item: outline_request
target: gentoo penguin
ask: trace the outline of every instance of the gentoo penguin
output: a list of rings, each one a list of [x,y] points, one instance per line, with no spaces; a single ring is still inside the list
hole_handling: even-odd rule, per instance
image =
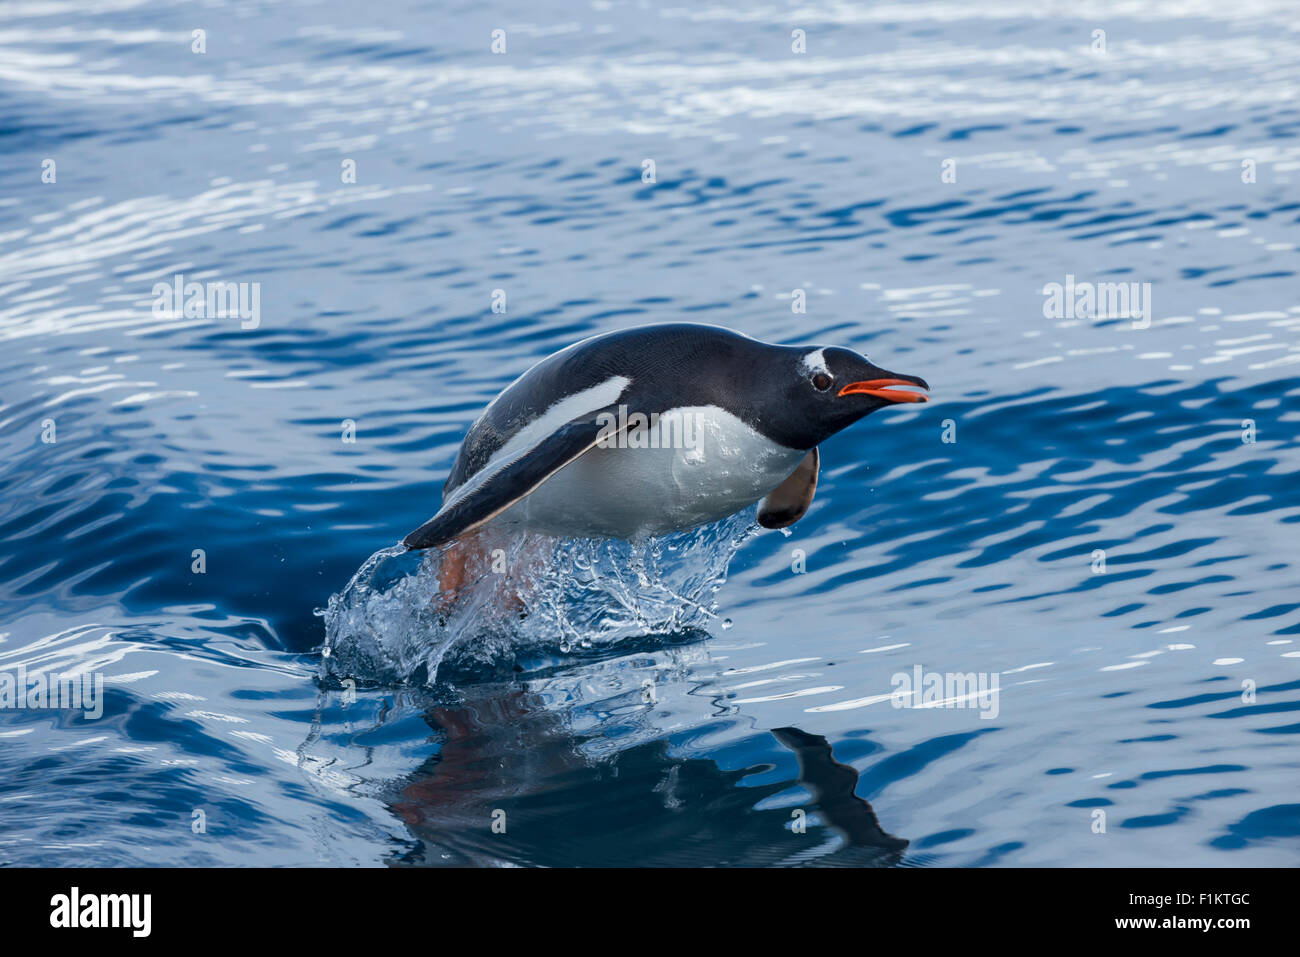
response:
[[[589,337],[533,365],[490,403],[464,438],[444,488],[439,512],[403,540],[410,550],[440,546],[481,527],[523,527],[554,536],[637,539],[712,523],[759,501],[758,521],[769,529],[793,525],[809,508],[818,479],[818,444],[877,409],[896,403],[927,401],[924,395],[892,386],[929,386],[919,377],[888,372],[847,348],[775,346],[717,326],[674,323],[650,325]]]

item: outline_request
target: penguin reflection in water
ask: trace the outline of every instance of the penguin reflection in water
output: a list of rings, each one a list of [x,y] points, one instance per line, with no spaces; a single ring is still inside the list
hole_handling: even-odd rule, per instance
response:
[[[468,431],[446,480],[440,511],[403,540],[410,550],[453,545],[441,556],[440,585],[444,606],[473,578],[487,570],[478,533],[491,529],[532,531],[559,538],[592,537],[638,540],[715,522],[758,502],[758,522],[766,528],[783,528],[803,517],[813,500],[819,469],[818,444],[885,405],[927,401],[925,394],[904,387],[929,389],[924,379],[879,368],[863,356],[845,348],[776,346],[715,326],[675,323],[649,325],[590,337],[539,361],[495,398]]]

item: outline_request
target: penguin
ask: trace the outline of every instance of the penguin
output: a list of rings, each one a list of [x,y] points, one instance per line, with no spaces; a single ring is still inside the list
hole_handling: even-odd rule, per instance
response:
[[[664,322],[597,335],[564,348],[535,364],[492,400],[467,433],[444,485],[441,509],[402,541],[409,550],[435,548],[483,528],[525,528],[561,538],[589,537],[637,540],[712,523],[758,502],[758,522],[766,528],[782,528],[797,522],[809,509],[818,483],[819,443],[876,410],[890,405],[928,401],[924,393],[897,386],[930,388],[921,377],[886,371],[852,350],[830,346],[799,347],[770,344],[715,325]]]

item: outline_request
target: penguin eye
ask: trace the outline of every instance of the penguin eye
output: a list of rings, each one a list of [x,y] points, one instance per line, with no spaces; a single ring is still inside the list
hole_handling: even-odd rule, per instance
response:
[[[833,383],[833,377],[827,373],[823,372],[818,372],[812,377],[811,382],[815,389],[821,392],[827,391]]]

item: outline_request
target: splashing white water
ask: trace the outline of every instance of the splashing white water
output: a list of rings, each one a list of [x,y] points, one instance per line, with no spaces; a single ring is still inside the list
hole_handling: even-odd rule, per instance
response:
[[[443,663],[484,664],[515,661],[524,652],[557,651],[562,654],[606,647],[629,638],[673,634],[719,626],[715,596],[737,551],[757,530],[752,509],[714,524],[639,543],[592,539],[561,540],[489,530],[476,538],[467,556],[464,545],[416,553],[397,545],[375,553],[358,570],[341,593],[333,595],[323,613],[326,629],[321,676],[385,684],[434,683]],[[454,592],[439,585],[458,577],[463,581]]]

